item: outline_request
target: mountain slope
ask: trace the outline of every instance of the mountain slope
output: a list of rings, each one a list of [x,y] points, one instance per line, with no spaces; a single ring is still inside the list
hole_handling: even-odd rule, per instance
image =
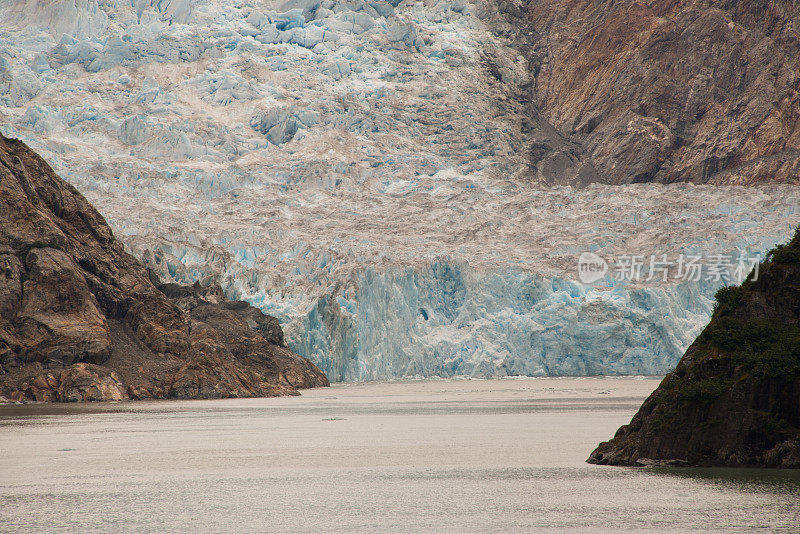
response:
[[[670,0],[666,1],[548,0],[525,3],[499,2],[520,26],[519,37],[535,78],[531,88],[538,113],[575,146],[583,164],[595,170],[590,180],[611,183],[692,181],[698,183],[751,184],[773,181],[797,183],[800,178],[800,35],[796,26],[800,16],[800,4],[790,0],[721,1],[705,0]],[[534,151],[532,163],[536,170],[538,154]]]
[[[127,398],[166,397],[197,398],[232,396],[257,396],[295,393],[295,388],[327,385],[327,379],[315,366],[286,350],[278,322],[243,303],[227,303],[218,288],[164,286],[164,292],[155,287],[153,278],[139,262],[125,252],[100,214],[70,185],[59,178],[45,162],[20,141],[0,136],[0,379],[0,396],[15,400],[117,400]]]
[[[773,250],[768,262],[762,265],[758,278],[746,281],[741,287],[727,287],[718,292],[716,310],[710,323],[688,350],[676,367],[645,402],[630,424],[622,427],[611,441],[602,443],[590,456],[590,463],[625,465],[646,465],[654,462],[678,465],[752,466],[800,468],[800,229],[790,242]]]

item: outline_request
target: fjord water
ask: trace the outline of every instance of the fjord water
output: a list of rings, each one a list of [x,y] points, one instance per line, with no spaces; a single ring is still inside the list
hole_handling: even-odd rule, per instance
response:
[[[583,463],[594,446],[628,421],[644,398],[658,385],[658,379],[587,378],[421,381],[335,385],[331,388],[306,391],[298,398],[173,401],[105,404],[0,406],[0,531],[133,531],[137,532],[220,531],[428,531],[623,530],[722,531],[760,529],[796,531],[800,526],[800,474],[781,470],[643,469],[594,466]]]

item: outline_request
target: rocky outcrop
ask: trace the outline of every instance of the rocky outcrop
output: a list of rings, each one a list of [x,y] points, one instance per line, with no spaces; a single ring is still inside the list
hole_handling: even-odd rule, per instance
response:
[[[139,399],[144,398],[210,398],[295,394],[297,388],[329,385],[325,376],[313,364],[287,350],[278,321],[243,302],[228,302],[218,287],[157,286],[158,281],[117,242],[102,216],[71,186],[59,178],[45,162],[21,142],[0,136],[0,343],[0,399],[54,401]]]
[[[622,426],[611,441],[602,443],[589,457],[591,463],[621,465],[679,465],[746,466],[800,468],[800,229],[791,242],[772,251],[767,263],[762,264],[758,278],[752,275],[741,287],[726,287],[718,292],[715,312],[709,325],[687,351],[677,366],[644,403],[629,425]]]
[[[645,1],[555,0],[536,1],[498,0],[498,6],[515,24],[514,37],[527,58],[534,80],[530,87],[531,123],[552,125],[556,135],[540,127],[533,129],[532,168],[542,181],[576,184],[590,182],[621,183],[690,181],[695,183],[754,184],[766,181],[797,183],[800,179],[800,34],[796,25],[800,17],[800,4],[789,0],[724,1],[694,0]],[[566,172],[552,172],[553,158],[560,161]]]

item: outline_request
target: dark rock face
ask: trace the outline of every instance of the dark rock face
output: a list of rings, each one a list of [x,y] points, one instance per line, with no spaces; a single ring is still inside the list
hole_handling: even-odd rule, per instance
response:
[[[144,267],[123,249],[100,214],[71,186],[59,178],[45,162],[21,142],[0,136],[0,371],[0,398],[15,400],[64,401],[154,398],[210,398],[295,394],[297,388],[329,385],[326,377],[316,366],[287,350],[278,321],[243,302],[227,302],[219,288],[183,287],[172,285],[157,287]]]
[[[635,1],[553,0],[520,3],[515,0],[498,0],[499,9],[514,22],[517,43],[527,58],[535,80],[530,89],[531,122],[541,125],[534,130],[531,166],[541,180],[579,185],[593,180],[610,184],[689,181],[697,183],[754,184],[766,181],[797,183],[800,179],[800,34],[796,25],[800,17],[800,4],[791,0],[758,0],[745,2],[700,0]],[[549,132],[541,124],[550,125],[556,133]]]
[[[644,403],[629,425],[621,427],[612,440],[601,444],[590,456],[589,462],[598,464],[635,465],[664,464],[673,465],[745,466],[800,468],[800,229],[791,242],[774,250],[768,263],[762,264],[760,276],[755,280],[748,280],[740,287],[725,288],[718,293],[716,310],[710,324],[687,351],[676,368]]]

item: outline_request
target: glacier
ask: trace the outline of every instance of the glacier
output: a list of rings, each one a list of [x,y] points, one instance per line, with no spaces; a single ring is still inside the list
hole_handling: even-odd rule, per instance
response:
[[[753,187],[639,184],[627,186],[549,187],[532,182],[525,169],[530,142],[523,133],[526,107],[519,97],[529,80],[526,62],[505,38],[505,22],[488,0],[405,0],[0,0],[0,109],[3,133],[24,139],[97,206],[128,248],[164,279],[185,282],[217,280],[230,297],[245,300],[282,320],[291,348],[316,362],[334,381],[463,376],[662,374],[669,370],[709,319],[718,282],[625,283],[608,276],[590,287],[577,282],[577,256],[588,250],[609,258],[625,254],[764,253],[800,223],[800,191],[792,186]]]

